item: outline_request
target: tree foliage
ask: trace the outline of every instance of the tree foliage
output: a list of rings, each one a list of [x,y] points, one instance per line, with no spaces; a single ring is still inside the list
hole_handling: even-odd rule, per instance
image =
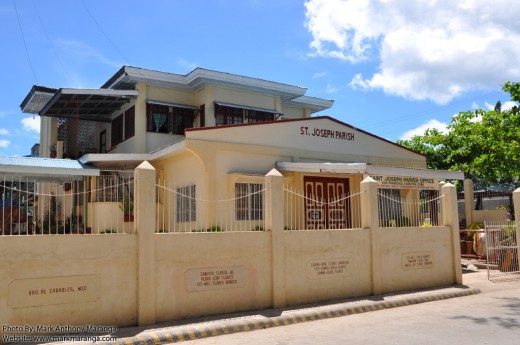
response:
[[[409,140],[399,140],[397,143],[426,155],[428,168],[448,170],[459,170],[464,172],[466,177],[483,182],[488,185],[505,183],[517,185],[520,181],[520,108],[516,106],[509,110],[503,110],[499,100],[493,110],[486,111],[482,109],[462,112],[454,116],[449,124],[447,133],[442,133],[435,129],[428,129],[423,136],[416,136]],[[507,82],[503,87],[504,91],[509,93],[513,101],[520,102],[520,83]]]

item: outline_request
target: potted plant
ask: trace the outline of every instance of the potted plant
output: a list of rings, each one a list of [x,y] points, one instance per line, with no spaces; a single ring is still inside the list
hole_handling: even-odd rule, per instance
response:
[[[134,202],[127,197],[125,197],[121,202],[119,206],[119,207],[122,211],[124,216],[124,222],[133,222],[134,220]]]

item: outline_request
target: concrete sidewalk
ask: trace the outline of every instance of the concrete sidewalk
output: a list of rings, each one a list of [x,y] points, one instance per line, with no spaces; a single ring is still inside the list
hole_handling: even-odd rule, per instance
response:
[[[425,290],[388,294],[301,306],[293,308],[269,309],[245,313],[238,313],[171,322],[147,327],[132,327],[119,329],[116,335],[119,339],[115,342],[106,342],[101,344],[163,344],[209,337],[226,334],[287,325],[316,320],[369,312],[385,309],[452,298],[473,295],[500,287],[487,280],[486,270],[481,269],[477,271],[469,270],[463,270],[464,285],[458,286],[454,285]],[[472,261],[463,261],[463,268],[467,267]]]

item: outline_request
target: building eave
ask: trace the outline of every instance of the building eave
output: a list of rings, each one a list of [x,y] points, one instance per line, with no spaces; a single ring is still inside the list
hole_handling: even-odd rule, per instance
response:
[[[311,163],[303,162],[276,162],[277,168],[283,171],[303,172],[312,173],[333,173],[356,174],[379,175],[410,177],[435,178],[449,180],[464,180],[464,173],[459,171],[453,171],[413,168],[384,166],[380,165],[375,165],[364,163]]]

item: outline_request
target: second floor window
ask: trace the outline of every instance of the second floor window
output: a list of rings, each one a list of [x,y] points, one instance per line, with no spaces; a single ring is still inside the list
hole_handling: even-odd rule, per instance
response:
[[[149,103],[147,109],[147,132],[164,133],[169,133],[179,135],[184,135],[184,130],[187,128],[192,128],[195,116],[195,109],[191,108],[180,107],[158,104]]]
[[[133,106],[127,110],[120,115],[113,119],[111,123],[111,145],[114,146],[134,136],[135,134],[135,109]]]
[[[248,123],[256,123],[260,122],[273,121],[275,118],[275,112],[257,110],[257,109],[234,107],[222,105],[215,102],[215,118],[217,126],[226,125]]]

